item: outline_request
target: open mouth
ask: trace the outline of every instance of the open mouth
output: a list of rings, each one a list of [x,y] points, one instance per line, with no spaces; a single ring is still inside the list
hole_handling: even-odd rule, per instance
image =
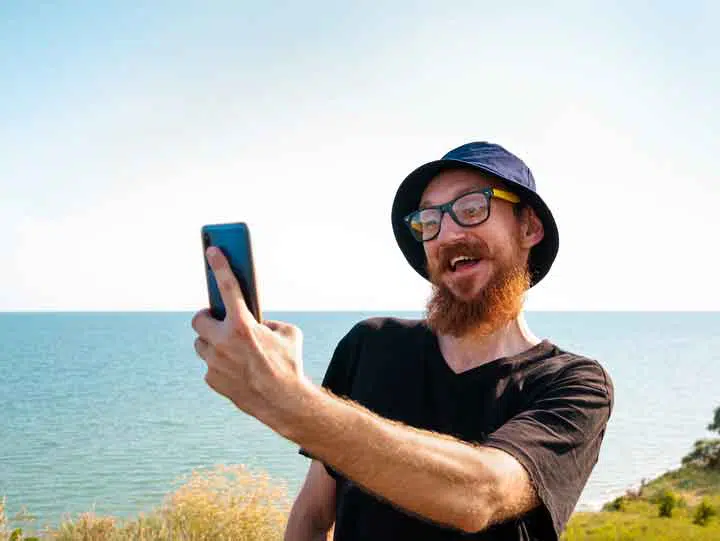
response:
[[[450,271],[455,272],[460,271],[472,268],[479,263],[481,259],[469,257],[470,256],[458,256],[451,259],[449,263]]]

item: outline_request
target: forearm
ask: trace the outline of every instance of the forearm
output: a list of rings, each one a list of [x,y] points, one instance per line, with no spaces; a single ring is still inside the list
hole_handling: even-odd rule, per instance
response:
[[[415,429],[384,419],[353,403],[340,399],[315,388],[304,396],[302,403],[287,421],[284,435],[299,444],[317,458],[331,465],[365,489],[407,511],[441,524],[469,531],[475,531],[484,528],[492,514],[491,507],[497,485],[488,460],[492,461],[492,454],[448,436]]]
[[[324,529],[315,524],[309,516],[301,514],[294,507],[289,516],[284,536],[284,541],[327,541],[329,537],[327,528]]]
[[[336,495],[336,481],[331,478],[323,464],[313,460],[310,466],[303,486],[293,504],[286,528],[285,541],[314,541],[327,539],[335,521]]]

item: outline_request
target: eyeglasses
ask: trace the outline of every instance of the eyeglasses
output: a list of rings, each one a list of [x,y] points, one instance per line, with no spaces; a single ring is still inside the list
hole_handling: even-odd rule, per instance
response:
[[[447,212],[458,225],[465,227],[470,227],[478,225],[486,221],[490,215],[490,200],[494,197],[513,203],[517,203],[521,200],[516,194],[500,189],[489,188],[463,194],[445,204],[427,207],[416,211],[403,218],[416,241],[425,242],[433,239],[439,235],[443,214]]]

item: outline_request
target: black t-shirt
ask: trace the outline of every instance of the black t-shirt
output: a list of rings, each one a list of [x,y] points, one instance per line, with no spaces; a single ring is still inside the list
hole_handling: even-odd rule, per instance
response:
[[[543,504],[524,516],[492,527],[482,532],[471,534],[439,526],[410,514],[367,492],[326,464],[327,471],[337,480],[335,541],[460,540],[556,540],[563,529],[597,460],[600,446],[612,408],[613,388],[609,376],[596,361],[564,351],[546,340],[517,356],[497,359],[461,373],[453,372],[442,357],[436,337],[422,321],[376,318],[359,323],[338,343],[322,384],[335,394],[356,401],[379,415],[414,427],[452,435],[462,440],[500,449],[509,453],[525,466]]]

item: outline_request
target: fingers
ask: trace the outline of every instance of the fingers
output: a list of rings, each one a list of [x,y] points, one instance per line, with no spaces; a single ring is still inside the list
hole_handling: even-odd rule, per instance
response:
[[[299,328],[293,325],[284,322],[272,320],[264,320],[263,323],[266,326],[271,330],[285,337],[292,339],[296,339],[301,337],[301,332]]]
[[[288,344],[292,344],[294,351],[295,361],[302,371],[302,351],[303,337],[301,329],[291,324],[278,321],[270,320],[264,320],[264,325],[274,333],[281,336],[286,340]]]
[[[209,347],[210,349],[209,343],[204,339],[199,337],[194,340],[194,347],[199,357],[208,362],[207,358],[205,358],[209,356]]]
[[[206,257],[215,277],[221,297],[225,306],[227,318],[234,322],[243,322],[247,324],[254,322],[254,318],[250,312],[246,304],[239,284],[225,256],[219,248],[211,246],[206,250]]]
[[[221,385],[222,379],[222,375],[216,370],[209,367],[204,379],[207,385],[220,394],[223,394]]]
[[[213,346],[203,339],[198,337],[194,342],[196,353],[207,363],[207,371],[204,379],[207,385],[216,392],[231,400],[233,395],[232,377],[228,377],[229,375],[227,367],[223,365],[217,351]]]
[[[227,370],[217,349],[210,343],[199,337],[194,342],[195,349],[198,355],[207,363],[209,373],[211,371],[216,374],[222,374],[228,371]]]
[[[228,384],[228,381],[224,374],[209,365],[209,367],[204,379],[207,385],[217,393],[231,400],[231,388]]]
[[[222,338],[222,323],[213,318],[209,309],[205,309],[198,312],[193,316],[191,326],[204,341],[212,343],[218,343]]]

